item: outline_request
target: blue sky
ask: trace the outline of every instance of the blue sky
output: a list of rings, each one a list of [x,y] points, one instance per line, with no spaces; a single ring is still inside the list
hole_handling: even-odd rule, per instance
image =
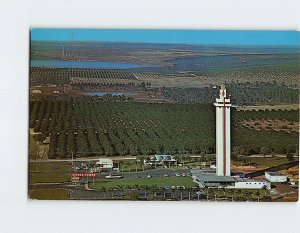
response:
[[[131,30],[125,29],[126,30],[116,29],[47,29],[37,28],[32,30],[31,35],[31,40],[36,41],[91,41],[114,42],[133,42],[156,43],[185,44],[202,44],[225,45],[274,45],[289,46],[300,45],[300,32],[294,31],[261,31],[255,30],[251,31],[231,30],[139,30],[135,29]]]

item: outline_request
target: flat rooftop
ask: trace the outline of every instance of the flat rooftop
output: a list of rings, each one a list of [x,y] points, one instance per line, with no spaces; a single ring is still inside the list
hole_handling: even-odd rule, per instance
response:
[[[264,172],[270,175],[271,176],[286,176],[278,172]]]
[[[211,169],[192,169],[191,172],[200,182],[215,183],[226,183],[235,182],[236,180],[236,179],[230,176],[218,176],[216,175],[216,171]]]

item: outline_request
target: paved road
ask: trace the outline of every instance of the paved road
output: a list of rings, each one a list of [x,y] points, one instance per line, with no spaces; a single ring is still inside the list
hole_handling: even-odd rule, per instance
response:
[[[275,172],[286,169],[299,165],[299,161],[293,161],[288,163],[275,166],[265,169],[248,173],[244,176],[249,177],[251,178],[265,175],[265,172]]]
[[[119,173],[122,177],[131,179],[134,178],[147,178],[149,174],[152,177],[162,177],[165,175],[172,177],[176,176],[176,174],[180,174],[181,176],[184,172],[185,174],[190,173],[189,170],[190,169],[183,169],[177,170],[161,168],[161,169],[148,170],[137,172],[132,172],[128,173],[128,172],[121,173],[121,172]],[[105,173],[98,174],[97,173],[96,178],[105,178],[105,176],[110,174],[110,172],[103,172]]]
[[[163,168],[157,168],[159,169],[154,169],[142,171],[138,171],[137,174],[132,168],[132,172],[121,172],[119,173],[122,177],[127,178],[147,178],[149,174],[152,177],[163,177],[165,174],[172,177],[172,176],[176,176],[177,173],[180,174],[186,173],[184,174],[190,173],[188,169],[180,169],[176,170]],[[30,171],[30,173],[41,173],[46,174],[44,173],[55,174],[59,173],[62,174],[69,174],[73,171],[72,170],[63,170],[59,171],[55,170],[52,170],[48,171]],[[99,179],[104,179],[105,177],[106,176],[111,174],[111,172],[102,172],[100,173],[96,173],[96,178]],[[82,173],[80,172],[86,173],[86,170],[79,170],[73,172],[78,173]],[[76,166],[77,166],[81,165],[80,164],[79,162]]]

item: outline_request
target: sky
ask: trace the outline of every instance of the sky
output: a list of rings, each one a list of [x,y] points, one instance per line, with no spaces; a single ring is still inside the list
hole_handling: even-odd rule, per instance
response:
[[[300,46],[300,32],[294,31],[282,31],[250,30],[246,31],[238,30],[163,30],[123,29],[56,29],[36,28],[31,30],[31,40],[36,41],[90,41],[113,42],[130,42],[174,44],[200,44],[223,45],[268,45],[273,46],[277,45],[284,46]]]

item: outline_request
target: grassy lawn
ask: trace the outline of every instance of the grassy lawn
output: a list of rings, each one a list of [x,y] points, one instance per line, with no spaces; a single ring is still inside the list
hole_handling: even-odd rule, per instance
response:
[[[68,174],[59,174],[45,173],[41,174],[39,173],[29,174],[29,180],[30,184],[37,183],[52,183],[65,182],[70,181],[70,175]]]
[[[64,200],[68,199],[70,194],[68,189],[34,189],[34,190],[30,190],[29,193],[30,199],[45,200]]]
[[[71,171],[72,167],[71,165],[61,165],[45,164],[30,164],[29,170],[32,171],[46,172],[47,171]]]
[[[100,189],[104,187],[109,189],[110,188],[115,188],[119,186],[141,186],[145,185],[152,186],[157,185],[158,187],[173,186],[177,186],[194,187],[197,185],[193,182],[191,177],[156,177],[154,178],[145,178],[131,179],[127,179],[109,180],[111,181],[106,180],[96,181],[93,185],[91,182],[90,187],[94,189]]]

